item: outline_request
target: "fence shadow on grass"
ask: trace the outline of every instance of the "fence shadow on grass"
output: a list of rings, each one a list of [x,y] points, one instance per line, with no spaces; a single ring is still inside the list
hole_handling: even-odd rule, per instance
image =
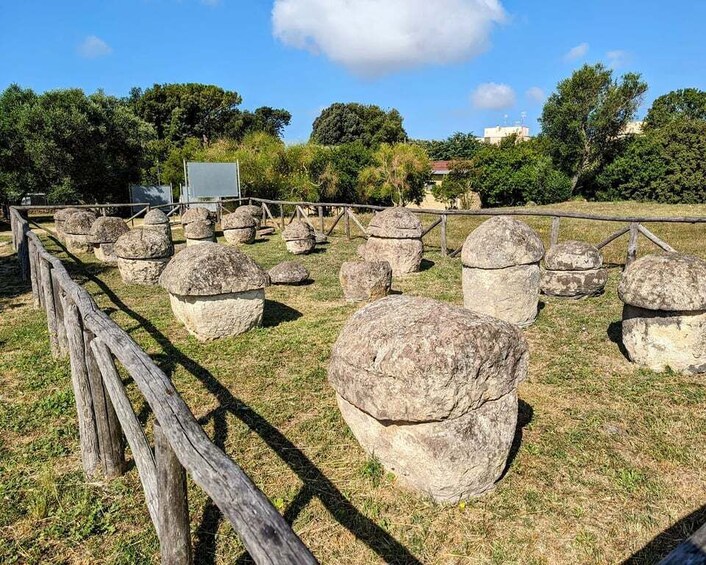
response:
[[[224,449],[228,433],[227,415],[233,415],[259,436],[289,467],[304,484],[284,513],[285,519],[291,524],[313,498],[318,498],[332,516],[387,563],[411,565],[421,563],[407,548],[382,528],[363,514],[344,496],[327,476],[293,443],[264,417],[238,398],[204,367],[184,354],[146,318],[128,307],[112,289],[87,269],[82,274],[95,283],[116,308],[128,315],[147,332],[162,347],[162,354],[153,357],[163,371],[170,377],[177,366],[181,366],[202,384],[218,401],[219,406],[198,420],[203,427],[213,420],[214,433],[212,440],[219,448]],[[213,565],[216,555],[216,534],[223,515],[210,499],[204,509],[196,535],[194,554],[197,563],[203,565]],[[274,314],[270,311],[271,320],[279,315],[285,318],[296,311],[280,303],[269,301],[278,312]],[[245,554],[238,559],[237,563],[251,563],[249,555]],[[78,267],[84,265],[79,258],[72,256]],[[142,421],[147,418],[143,407],[140,416]]]

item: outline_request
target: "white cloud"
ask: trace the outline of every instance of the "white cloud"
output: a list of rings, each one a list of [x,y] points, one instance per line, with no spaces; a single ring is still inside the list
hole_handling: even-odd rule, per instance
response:
[[[568,62],[577,60],[584,57],[587,53],[589,49],[589,44],[584,42],[570,49],[564,56],[564,60]]]
[[[474,107],[480,109],[487,109],[496,110],[505,109],[511,107],[515,104],[516,96],[514,90],[509,86],[505,84],[490,83],[486,83],[478,86],[471,95],[471,100]]]
[[[85,38],[85,39],[77,48],[79,55],[85,58],[93,59],[108,55],[112,52],[112,48],[104,41],[96,36],[92,35]]]
[[[541,88],[536,86],[533,86],[527,90],[525,94],[528,99],[533,102],[537,103],[541,103],[546,99],[546,95],[545,91]]]
[[[625,51],[621,50],[614,50],[606,52],[606,57],[609,68],[616,69],[623,66],[627,62],[629,58],[629,54]]]
[[[504,21],[505,13],[499,0],[386,0],[382,2],[378,0],[275,0],[272,12],[273,35],[285,45],[323,55],[359,75],[371,77],[428,64],[442,64],[463,61],[478,55],[488,48],[490,32],[494,24]]]

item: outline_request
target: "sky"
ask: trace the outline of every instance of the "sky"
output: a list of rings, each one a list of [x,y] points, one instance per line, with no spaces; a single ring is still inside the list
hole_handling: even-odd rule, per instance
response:
[[[155,83],[196,82],[214,84],[241,94],[245,109],[267,106],[287,109],[294,116],[284,135],[287,142],[307,141],[313,121],[322,109],[335,102],[358,102],[399,109],[410,138],[442,139],[457,131],[481,134],[484,127],[524,122],[536,135],[543,102],[561,80],[583,64],[601,62],[617,73],[640,72],[650,87],[638,116],[643,117],[653,99],[674,89],[692,87],[706,89],[706,49],[702,30],[706,15],[706,2],[697,0],[295,0],[0,0],[0,90],[13,83],[39,91],[76,86],[89,93],[99,89],[116,96],[126,96],[134,85],[145,89]]]

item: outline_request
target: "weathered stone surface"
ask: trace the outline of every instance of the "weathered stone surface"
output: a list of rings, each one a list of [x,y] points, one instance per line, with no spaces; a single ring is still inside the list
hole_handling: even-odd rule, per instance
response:
[[[75,254],[90,253],[93,251],[93,244],[88,241],[88,235],[82,234],[74,234],[64,233],[64,242],[69,253]]]
[[[706,373],[706,310],[681,312],[669,311],[657,311],[633,306],[626,304],[623,311],[622,331],[623,343],[631,361],[659,372],[669,367],[675,371],[688,374]]]
[[[100,261],[106,263],[116,263],[118,258],[114,251],[114,243],[102,243],[98,244],[93,244],[93,250],[96,258]]]
[[[372,237],[402,239],[416,239],[420,238],[423,230],[421,223],[415,214],[405,208],[397,207],[384,209],[375,214],[368,227],[368,234]]]
[[[90,233],[93,222],[96,221],[96,216],[94,213],[86,211],[77,211],[66,218],[63,227],[65,233],[75,235],[83,235],[87,236]]]
[[[130,231],[124,220],[118,217],[105,216],[101,216],[94,221],[91,227],[88,239],[92,244],[113,243],[122,235]]]
[[[423,255],[424,248],[421,239],[401,239],[370,237],[365,245],[362,249],[363,257],[366,261],[372,262],[377,261],[386,261],[391,265],[393,276],[400,276],[419,271]]]
[[[648,255],[633,262],[624,272],[618,289],[619,296],[624,303],[650,310],[677,311],[699,311],[706,310],[706,261],[697,257],[675,253],[661,255]]]
[[[544,254],[544,246],[538,235],[528,226],[524,223],[507,216],[495,216],[484,222],[469,235],[464,243],[461,255],[463,266],[487,269],[498,269],[513,266],[537,263],[541,260]]]
[[[194,220],[184,226],[184,235],[188,246],[189,245],[197,242],[208,241],[215,241],[215,233],[214,226],[210,221],[202,220]]]
[[[551,246],[544,256],[544,265],[547,270],[558,271],[581,271],[597,269],[601,268],[603,261],[600,251],[594,246],[585,242],[573,241],[567,241]]]
[[[208,209],[201,207],[191,207],[182,215],[181,220],[182,225],[185,226],[191,223],[199,220],[204,221],[210,222],[210,212]]]
[[[267,274],[251,258],[234,248],[214,243],[205,243],[196,247],[188,247],[176,255],[162,275],[160,283],[170,294],[182,296],[208,296],[229,294],[262,289],[267,285]]]
[[[285,261],[271,268],[268,272],[269,277],[272,284],[294,285],[301,284],[309,280],[310,275],[308,270],[301,264],[293,261]]]
[[[315,231],[315,243],[318,244],[324,244],[328,242],[328,238],[324,233],[319,231]]]
[[[169,262],[170,257],[155,258],[147,259],[133,259],[123,258],[118,256],[117,263],[122,280],[127,284],[157,285],[161,274]]]
[[[170,221],[166,214],[159,208],[151,208],[145,215],[143,219],[143,225],[147,226],[150,225],[158,225],[169,224]]]
[[[527,344],[520,330],[511,324],[430,299],[399,296],[392,296],[371,303],[354,314],[344,328],[333,348],[328,374],[344,418],[365,450],[379,458],[386,468],[396,473],[400,482],[444,502],[453,502],[483,493],[492,488],[504,468],[514,435],[517,417],[517,384],[526,377],[528,362]]]
[[[282,232],[282,236],[285,242],[286,247],[289,252],[295,254],[305,254],[311,252],[315,246],[315,237],[313,228],[308,224],[299,220],[293,220]]]
[[[392,278],[392,270],[390,264],[386,261],[367,262],[361,261],[343,262],[339,274],[339,280],[343,290],[344,296],[348,301],[359,301],[376,300],[386,296],[390,293]]]
[[[137,229],[120,236],[115,243],[114,250],[115,254],[120,258],[127,259],[156,259],[170,257],[173,253],[173,247],[171,241],[162,235],[149,230]]]
[[[464,305],[467,309],[513,323],[521,327],[525,327],[533,323],[537,316],[540,285],[540,270],[537,264],[513,266],[499,269],[486,269],[463,267],[462,280],[464,299]]]
[[[462,499],[480,495],[493,488],[505,467],[514,436],[517,420],[517,394],[513,391],[495,400],[491,400],[455,419],[415,424],[382,423],[354,406],[337,394],[337,400],[341,413],[356,438],[368,453],[378,458],[385,468],[394,473],[401,484],[429,495],[439,502],[455,503]]]
[[[224,215],[221,220],[221,226],[223,230],[232,229],[255,228],[257,225],[256,220],[249,214],[241,212],[235,212],[235,213]]]
[[[238,244],[251,244],[255,241],[256,235],[256,230],[254,226],[250,228],[234,229],[224,229],[223,233],[225,238],[228,243],[237,245]]]
[[[238,335],[260,325],[262,321],[264,306],[264,289],[257,289],[248,291],[212,296],[183,296],[170,294],[170,302],[176,318],[183,323],[187,330],[198,339],[203,341]]]
[[[341,332],[333,348],[328,375],[333,388],[349,402],[380,421],[426,422],[458,417],[490,400],[495,400],[515,390],[517,384],[526,377],[528,361],[527,344],[519,327],[432,299],[396,295],[387,297],[364,306],[352,316]]]
[[[70,208],[63,208],[56,211],[54,215],[55,229],[57,235],[60,241],[64,241],[65,235],[63,227],[66,219],[72,214],[81,211],[77,208],[68,207]]]
[[[601,268],[596,269],[572,271],[568,270],[542,270],[540,284],[542,293],[552,296],[571,298],[581,298],[599,295],[603,292],[608,277],[606,269]]]
[[[244,205],[237,208],[234,213],[249,216],[255,220],[256,224],[256,229],[260,227],[263,216],[263,211],[261,206],[251,205]]]

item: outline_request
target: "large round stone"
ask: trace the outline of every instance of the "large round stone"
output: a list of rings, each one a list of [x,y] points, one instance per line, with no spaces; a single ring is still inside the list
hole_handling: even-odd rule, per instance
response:
[[[462,249],[464,306],[470,310],[489,315],[524,327],[533,323],[537,316],[540,286],[540,272],[539,263],[544,253],[542,241],[534,231],[525,224],[507,216],[496,216],[484,222],[467,237]]]
[[[674,253],[662,255],[649,255],[637,260],[625,270],[619,286],[619,295],[624,303],[622,329],[623,343],[631,361],[656,371],[663,371],[668,367],[678,372],[693,374],[706,372],[706,262],[696,257]]]
[[[114,252],[118,259],[118,267],[123,281],[128,284],[156,285],[162,272],[173,254],[173,247],[171,242],[167,237],[160,233],[148,230],[136,229],[121,235],[114,244]]]
[[[96,216],[93,212],[85,211],[78,211],[69,215],[64,222],[63,226],[66,248],[71,253],[91,253],[93,249],[93,244],[89,241],[89,236],[93,222],[96,220]]]
[[[54,214],[55,230],[58,238],[61,242],[65,242],[64,224],[67,218],[71,215],[82,210],[81,209],[70,207],[57,210]]]
[[[574,271],[565,270],[561,271],[543,270],[541,274],[541,280],[540,284],[542,292],[547,295],[565,298],[582,298],[596,296],[603,292],[608,278],[607,271],[602,268],[597,269]]]
[[[233,248],[215,243],[205,243],[201,245],[186,248],[174,257],[160,277],[160,284],[168,291],[172,308],[176,318],[183,323],[187,330],[200,340],[208,340],[237,335],[261,324],[264,308],[264,290],[268,282],[267,274],[248,256]]]
[[[153,208],[146,213],[143,220],[143,229],[154,231],[172,240],[172,235],[170,221],[166,214],[161,210],[157,208]]]
[[[211,222],[210,212],[207,208],[201,207],[191,207],[182,215],[181,220],[182,225],[185,226],[193,222],[198,221],[204,221]]]
[[[316,240],[315,239],[314,229],[308,223],[298,220],[293,220],[282,232],[282,236],[288,251],[293,254],[306,254],[311,252],[315,247]]]
[[[390,265],[394,276],[400,276],[410,273],[419,271],[422,259],[424,247],[421,239],[422,225],[418,218],[406,208],[395,207],[386,209],[377,213],[368,226],[369,239],[365,245],[360,251],[366,261],[387,261]]]
[[[211,242],[215,241],[215,232],[213,224],[208,220],[194,220],[184,226],[184,234],[187,246]]]
[[[354,302],[359,301],[377,300],[386,296],[391,292],[392,270],[390,264],[386,261],[367,262],[363,261],[350,261],[342,264],[339,274],[339,280],[346,300]]]
[[[578,271],[595,270],[601,268],[603,263],[603,259],[599,250],[594,246],[585,242],[573,241],[565,241],[551,246],[546,252],[544,259],[544,265],[547,270],[560,271]]]
[[[271,268],[268,272],[271,284],[280,285],[297,285],[302,284],[309,280],[310,275],[308,270],[302,264],[292,261],[285,261]]]
[[[113,263],[117,262],[117,257],[114,252],[114,244],[120,236],[128,232],[129,228],[123,219],[117,217],[105,216],[101,216],[93,222],[88,238],[89,242],[93,245],[95,257],[103,262],[109,263]]]
[[[440,501],[453,501],[480,494],[492,488],[504,468],[514,435],[517,417],[517,385],[526,377],[528,362],[527,344],[519,328],[505,322],[431,299],[400,296],[391,296],[368,304],[351,317],[334,345],[329,366],[329,380],[336,391],[343,416],[364,449],[379,458],[386,468],[395,472],[402,483],[428,494]]]
[[[232,244],[249,244],[255,241],[257,224],[254,218],[250,214],[237,212],[232,214],[224,215],[221,220],[221,225],[226,241]]]
[[[256,228],[260,227],[263,216],[263,210],[261,206],[251,205],[245,205],[237,207],[234,213],[250,216],[254,220],[256,224]]]

